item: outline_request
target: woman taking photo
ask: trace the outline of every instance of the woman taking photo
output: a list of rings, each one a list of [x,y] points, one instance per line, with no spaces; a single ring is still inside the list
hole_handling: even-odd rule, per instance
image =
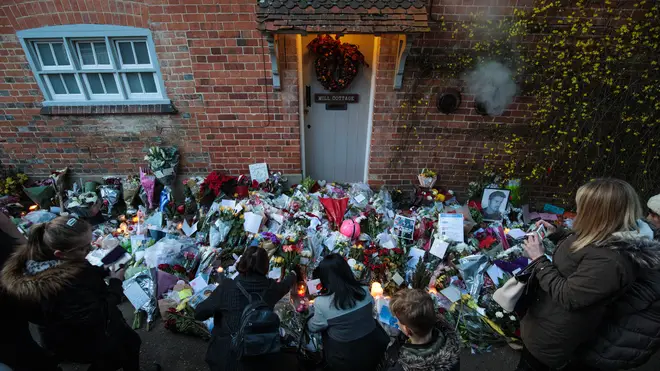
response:
[[[250,246],[243,253],[237,265],[239,276],[234,279],[223,279],[208,299],[199,304],[196,309],[195,318],[201,322],[213,316],[214,322],[211,342],[208,348],[206,359],[211,371],[260,370],[296,370],[294,358],[292,367],[289,359],[282,353],[270,354],[254,357],[250,359],[239,361],[237,355],[232,353],[231,344],[232,335],[236,334],[241,324],[241,319],[244,309],[249,305],[249,300],[246,294],[256,298],[258,294],[272,310],[277,302],[284,297],[296,283],[296,274],[292,272],[287,275],[282,282],[277,282],[267,277],[269,266],[269,258],[266,250],[257,246]]]
[[[313,316],[308,323],[308,327],[311,332],[323,332],[323,346],[327,370],[348,371],[354,370],[359,371],[376,369],[382,359],[390,339],[373,317],[373,301],[367,286],[362,286],[355,278],[347,262],[339,254],[330,254],[323,259],[314,274],[320,279],[323,288],[322,295],[316,298],[313,308]]]
[[[518,370],[579,370],[602,369],[584,356],[589,343],[598,338],[598,330],[619,319],[609,317],[616,302],[627,295],[628,291],[638,278],[641,271],[656,266],[660,258],[657,248],[648,237],[649,227],[641,221],[642,207],[635,190],[626,182],[615,179],[598,179],[581,186],[576,195],[577,213],[571,234],[559,232],[549,223],[542,222],[551,234],[549,238],[559,243],[552,259],[546,256],[541,242],[535,234],[525,241],[525,250],[535,263],[536,286],[532,294],[535,298],[521,322],[521,331],[524,347]],[[645,339],[634,345],[645,350]],[[638,340],[638,335],[629,335]]]
[[[0,280],[7,294],[19,302],[29,321],[38,325],[44,347],[55,355],[60,362],[92,363],[90,370],[114,370],[122,368],[126,371],[139,371],[139,360],[140,338],[126,323],[117,306],[122,296],[121,280],[112,277],[108,286],[104,280],[106,273],[102,268],[91,266],[85,258],[90,249],[92,232],[89,224],[76,218],[58,217],[47,223],[35,225],[31,228],[27,244],[18,248],[16,253],[8,259],[1,273]]]

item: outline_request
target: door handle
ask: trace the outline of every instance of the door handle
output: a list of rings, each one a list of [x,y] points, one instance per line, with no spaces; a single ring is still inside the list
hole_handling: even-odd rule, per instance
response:
[[[306,90],[305,95],[306,107],[311,107],[311,88],[308,84],[305,88]]]

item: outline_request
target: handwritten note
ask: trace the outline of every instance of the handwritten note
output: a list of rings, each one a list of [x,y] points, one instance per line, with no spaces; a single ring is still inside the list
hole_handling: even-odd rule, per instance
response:
[[[438,221],[438,227],[440,234],[445,236],[450,239],[457,242],[464,242],[463,214],[453,213],[455,214],[442,213]]]

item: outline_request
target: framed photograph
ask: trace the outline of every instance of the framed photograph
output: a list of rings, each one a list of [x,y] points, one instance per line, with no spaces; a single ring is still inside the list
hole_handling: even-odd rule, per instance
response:
[[[401,238],[408,240],[412,240],[413,238],[415,226],[415,220],[412,218],[405,217],[401,215],[397,215],[394,220],[393,228],[396,235]]]
[[[482,212],[486,221],[501,221],[506,210],[510,194],[510,190],[505,189],[485,188],[482,198]]]

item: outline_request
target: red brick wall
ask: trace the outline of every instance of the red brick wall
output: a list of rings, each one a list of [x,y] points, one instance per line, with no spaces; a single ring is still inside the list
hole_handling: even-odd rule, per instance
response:
[[[300,173],[300,150],[295,43],[295,37],[284,38],[287,53],[283,57],[282,92],[273,92],[267,43],[255,26],[255,2],[251,0],[167,0],[133,1],[111,0],[43,0],[39,1],[4,1],[0,7],[0,160],[32,174],[44,174],[67,165],[77,174],[124,174],[137,171],[149,146],[161,144],[178,146],[182,155],[181,173],[206,173],[211,169],[220,169],[233,174],[246,172],[249,163],[267,161],[271,169],[291,173]],[[50,116],[40,116],[42,96],[16,36],[16,31],[45,26],[68,24],[108,24],[149,28],[152,32],[168,95],[179,112],[173,115]]]
[[[530,104],[533,100],[527,97],[517,97],[502,116],[495,117],[481,116],[474,110],[474,98],[465,93],[465,88],[460,79],[435,79],[419,78],[420,68],[415,63],[415,57],[425,51],[441,55],[455,48],[469,49],[475,41],[459,35],[453,39],[451,31],[456,21],[470,19],[472,14],[484,14],[492,19],[513,14],[514,6],[523,7],[532,0],[432,0],[430,21],[431,32],[415,39],[405,69],[403,87],[396,92],[393,87],[396,64],[398,36],[382,36],[375,105],[374,128],[371,145],[370,182],[374,184],[387,184],[399,186],[409,186],[417,183],[416,176],[423,167],[433,169],[439,173],[439,183],[460,192],[466,189],[469,182],[477,179],[485,164],[484,156],[491,152],[490,148],[501,148],[502,138],[492,134],[492,128],[498,125],[518,131],[530,113]],[[463,100],[459,110],[453,114],[445,115],[435,107],[437,96],[447,88],[454,88],[461,91]],[[411,108],[411,102],[418,105],[415,113]],[[443,31],[442,20],[445,24]]]

